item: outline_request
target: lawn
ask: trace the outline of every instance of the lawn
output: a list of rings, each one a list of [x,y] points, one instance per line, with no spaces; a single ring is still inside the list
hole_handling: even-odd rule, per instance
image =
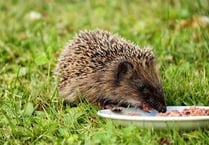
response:
[[[62,100],[57,91],[57,83],[52,75],[59,55],[62,49],[73,36],[81,30],[98,28],[117,33],[143,47],[147,46],[151,46],[157,55],[158,64],[160,68],[167,105],[209,105],[209,4],[208,0],[198,0],[194,1],[188,0],[137,0],[131,1],[125,0],[121,1],[117,0],[91,1],[73,0],[69,1],[65,0],[6,0],[1,0],[0,3],[0,114],[0,144],[68,144],[73,145],[84,144],[88,145],[99,144],[115,145],[120,144],[128,144],[132,145],[137,144],[156,145],[154,144],[204,145],[209,144],[209,129],[205,128],[187,131],[175,129],[158,130],[152,129],[140,129],[133,125],[127,126],[122,126],[115,124],[110,120],[101,118],[96,115],[97,109],[89,104],[84,103],[80,103],[78,107],[71,108],[68,106],[63,106]]]

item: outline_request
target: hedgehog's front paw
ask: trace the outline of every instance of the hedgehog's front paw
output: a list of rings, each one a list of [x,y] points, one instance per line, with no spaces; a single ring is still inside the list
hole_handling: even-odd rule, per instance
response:
[[[107,104],[103,107],[105,109],[109,109],[114,112],[121,112],[123,109],[124,108],[113,104]]]
[[[114,112],[122,112],[123,108],[124,107],[114,106],[111,110]]]

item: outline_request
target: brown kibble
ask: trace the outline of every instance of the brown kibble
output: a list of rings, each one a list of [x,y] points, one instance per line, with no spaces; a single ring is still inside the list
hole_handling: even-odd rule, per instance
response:
[[[182,111],[174,110],[164,113],[159,113],[155,116],[174,116],[172,117],[177,116],[209,116],[209,109],[202,108],[198,108],[194,106],[193,106],[189,108],[186,108]]]

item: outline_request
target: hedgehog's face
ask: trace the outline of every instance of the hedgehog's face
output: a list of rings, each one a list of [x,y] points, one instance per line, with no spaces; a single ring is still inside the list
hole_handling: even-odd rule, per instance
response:
[[[155,70],[154,65],[147,68],[142,67],[134,68],[132,64],[127,61],[123,61],[118,64],[116,76],[116,87],[117,93],[123,97],[122,99],[125,104],[130,104],[131,106],[143,108],[145,111],[149,111],[145,109],[148,108],[152,108],[157,110],[160,112],[166,112],[166,103],[165,103],[163,90],[161,82],[159,80],[158,74]]]

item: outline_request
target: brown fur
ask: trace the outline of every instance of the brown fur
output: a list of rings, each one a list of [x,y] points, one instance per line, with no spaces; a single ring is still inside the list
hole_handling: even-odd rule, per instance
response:
[[[136,107],[141,107],[143,102],[148,103],[151,107],[156,109],[161,112],[166,112],[165,103],[163,93],[162,84],[160,80],[159,74],[155,64],[155,56],[152,50],[148,48],[142,49],[130,42],[115,34],[106,31],[98,30],[91,31],[85,31],[81,32],[71,41],[68,44],[64,49],[59,59],[56,70],[56,76],[59,77],[59,93],[64,99],[70,102],[78,102],[78,94],[80,94],[90,102],[94,104],[99,104],[102,106],[108,103],[118,105],[130,105]]]

